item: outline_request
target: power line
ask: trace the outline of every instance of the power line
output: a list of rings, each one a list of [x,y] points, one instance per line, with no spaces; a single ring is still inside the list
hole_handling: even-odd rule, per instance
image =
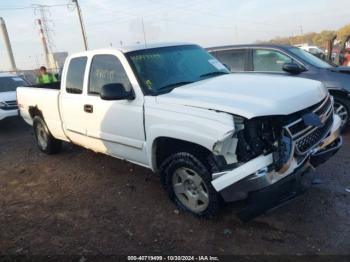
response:
[[[19,10],[24,9],[35,9],[37,5],[33,5],[31,6],[14,7],[0,7],[0,10],[3,11]],[[63,6],[69,7],[72,4],[56,4],[52,5],[40,5],[46,8],[56,7]]]

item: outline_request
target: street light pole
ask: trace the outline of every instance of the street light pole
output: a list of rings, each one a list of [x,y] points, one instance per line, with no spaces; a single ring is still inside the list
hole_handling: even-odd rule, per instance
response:
[[[72,0],[72,2],[76,4],[77,11],[80,23],[81,29],[84,45],[85,50],[88,50],[87,38],[84,25],[82,16],[80,7],[78,1],[79,0]]]

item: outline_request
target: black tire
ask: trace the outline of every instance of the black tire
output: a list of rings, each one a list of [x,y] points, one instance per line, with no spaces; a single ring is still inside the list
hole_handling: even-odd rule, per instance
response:
[[[334,98],[335,108],[337,104],[343,106],[342,113],[345,113],[345,109],[347,113],[347,118],[346,122],[342,125],[342,131],[344,132],[348,130],[349,130],[350,124],[350,103],[349,99],[346,98],[338,95],[335,95]],[[336,111],[336,107],[335,109],[335,113],[337,113]]]
[[[43,152],[50,155],[51,154],[56,154],[60,152],[62,147],[62,141],[54,138],[49,131],[45,122],[41,117],[37,116],[35,116],[33,120],[33,126],[38,148]]]
[[[197,216],[207,218],[211,218],[216,215],[219,210],[221,206],[222,202],[220,195],[216,192],[211,183],[212,179],[211,177],[211,173],[208,167],[199,160],[198,158],[191,154],[186,152],[178,152],[180,153],[175,153],[165,160],[162,164],[160,170],[162,182],[171,200],[177,205],[179,209],[189,212]],[[175,192],[173,182],[174,176],[176,176],[176,171],[182,168],[188,170],[190,170],[199,175],[202,180],[200,188],[204,190],[198,190],[204,192],[208,198],[208,203],[204,205],[205,209],[197,211],[192,210],[182,202]],[[191,194],[190,192],[186,191],[186,192]],[[184,197],[186,195],[183,193]]]

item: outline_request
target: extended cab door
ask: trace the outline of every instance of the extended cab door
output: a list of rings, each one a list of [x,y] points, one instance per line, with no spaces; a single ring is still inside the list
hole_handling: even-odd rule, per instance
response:
[[[77,144],[84,145],[86,138],[86,115],[84,111],[84,101],[83,94],[85,79],[85,74],[88,57],[84,56],[78,56],[70,59],[64,68],[65,72],[64,72],[62,81],[61,86],[61,92],[59,104],[63,126],[66,136],[73,142]]]
[[[145,138],[143,116],[143,96],[133,90],[133,86],[131,82],[137,82],[129,67],[127,71],[124,65],[128,66],[126,59],[122,54],[110,54],[95,54],[90,58],[89,81],[88,79],[87,94],[85,100],[85,105],[91,109],[90,112],[85,112],[87,120],[87,134],[89,141],[88,147],[96,151],[106,153],[118,157],[123,158],[143,164],[147,164],[147,160],[144,146]],[[100,94],[102,86],[113,83],[119,83],[123,85],[126,90],[134,92],[136,97],[132,100],[125,100],[109,101],[100,99]],[[121,59],[124,63],[123,66]]]

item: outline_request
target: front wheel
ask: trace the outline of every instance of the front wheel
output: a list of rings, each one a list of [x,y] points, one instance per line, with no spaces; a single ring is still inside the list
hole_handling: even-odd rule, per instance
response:
[[[350,107],[350,103],[346,98],[338,96],[335,96],[334,99],[334,111],[341,119],[341,127],[343,132],[344,130],[348,128],[350,124],[349,123]]]
[[[211,172],[200,160],[190,153],[184,152],[174,154],[164,161],[161,167],[162,180],[171,200],[173,200],[180,209],[190,212],[198,216],[209,218],[214,216],[218,212],[221,203],[221,199],[218,193],[216,192],[211,183]]]
[[[62,146],[62,142],[61,141],[54,138],[51,134],[46,125],[46,124],[42,118],[38,116],[35,116],[33,120],[34,133],[36,138],[37,144],[40,150],[45,153],[48,154],[55,154],[60,152]]]

